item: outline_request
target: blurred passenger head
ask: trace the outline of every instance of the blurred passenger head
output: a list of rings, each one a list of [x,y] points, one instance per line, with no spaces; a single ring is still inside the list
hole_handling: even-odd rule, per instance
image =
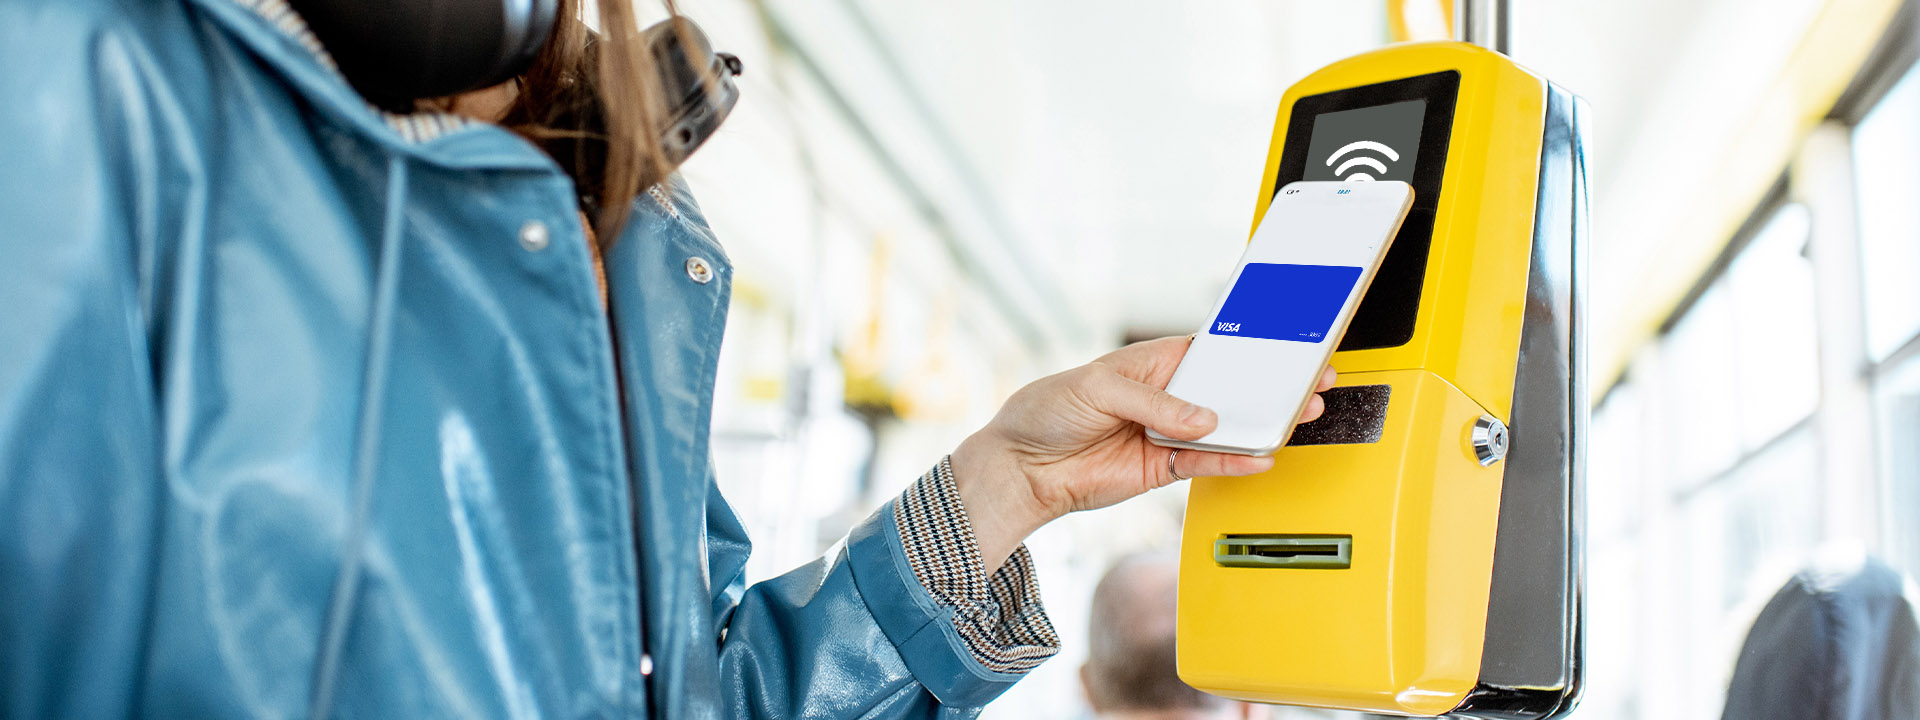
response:
[[[1202,693],[1181,681],[1177,675],[1175,649],[1175,608],[1177,593],[1177,556],[1171,553],[1151,553],[1123,557],[1098,583],[1091,602],[1088,658],[1080,673],[1087,698],[1097,716],[1104,719],[1185,719],[1241,717],[1245,707]]]

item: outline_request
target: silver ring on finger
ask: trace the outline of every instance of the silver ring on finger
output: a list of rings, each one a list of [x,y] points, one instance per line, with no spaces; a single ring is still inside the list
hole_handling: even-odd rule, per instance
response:
[[[1167,472],[1174,482],[1182,482],[1192,479],[1189,477],[1180,475],[1175,469],[1174,462],[1180,450],[1176,449],[1169,453],[1167,463]]]

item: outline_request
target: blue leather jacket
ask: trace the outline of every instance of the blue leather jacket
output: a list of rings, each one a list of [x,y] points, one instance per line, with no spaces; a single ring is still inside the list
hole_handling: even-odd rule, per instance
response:
[[[971,714],[1018,677],[979,664],[907,564],[891,506],[860,525],[833,556],[749,588],[740,579],[749,543],[714,484],[707,446],[711,397],[729,290],[729,263],[681,185],[644,197],[605,259],[611,309],[603,307],[569,179],[534,146],[498,127],[383,115],[366,106],[295,33],[279,0],[0,0],[0,456],[0,717],[922,717]]]

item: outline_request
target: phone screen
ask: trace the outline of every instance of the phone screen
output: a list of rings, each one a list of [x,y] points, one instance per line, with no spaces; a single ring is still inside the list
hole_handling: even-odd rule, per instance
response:
[[[1288,185],[1273,200],[1202,331],[1197,336],[1167,389],[1173,395],[1215,410],[1221,420],[1215,432],[1194,443],[1162,443],[1251,454],[1269,454],[1283,443],[1412,202],[1412,188],[1402,181],[1370,182],[1301,182]]]

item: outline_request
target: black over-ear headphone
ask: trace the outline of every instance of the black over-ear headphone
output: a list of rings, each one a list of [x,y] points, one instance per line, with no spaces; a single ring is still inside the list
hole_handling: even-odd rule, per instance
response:
[[[537,56],[558,20],[559,0],[291,0],[293,5],[331,54],[345,77],[372,104],[404,112],[416,99],[442,97],[499,84],[524,72]],[[733,55],[713,52],[706,37],[693,22],[681,18],[660,23],[642,33],[659,70],[670,112],[663,120],[662,150],[676,164],[704,142],[730,112],[739,95],[732,78],[741,72],[741,62]]]

